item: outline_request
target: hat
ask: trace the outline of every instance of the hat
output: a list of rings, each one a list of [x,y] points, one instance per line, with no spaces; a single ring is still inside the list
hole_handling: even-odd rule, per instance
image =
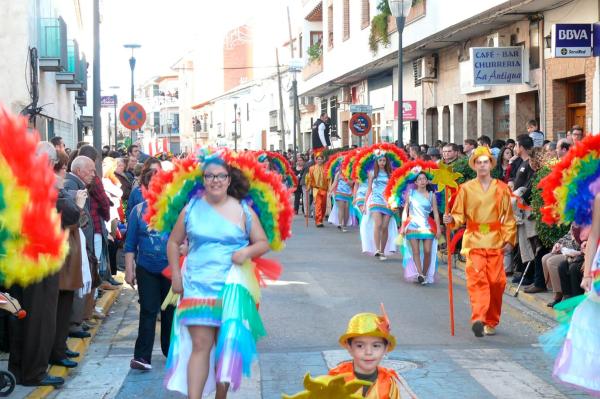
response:
[[[435,156],[440,157],[441,155],[441,154],[438,148],[434,147],[430,147],[429,149],[428,147],[426,154],[430,156]]]
[[[354,316],[350,319],[346,332],[338,339],[341,346],[346,347],[348,344],[348,339],[359,337],[379,337],[384,339],[388,342],[387,351],[390,352],[396,347],[396,339],[390,332],[390,322],[384,310],[383,316],[379,316],[373,313],[361,313]]]
[[[478,158],[483,156],[487,156],[490,160],[492,169],[496,167],[496,163],[497,163],[496,159],[492,154],[489,148],[485,146],[478,146],[478,147],[474,149],[469,160],[469,165],[471,169],[476,170],[475,163]]]
[[[324,150],[324,148],[318,148],[313,150],[314,159],[316,160],[317,157],[321,157],[325,159]]]

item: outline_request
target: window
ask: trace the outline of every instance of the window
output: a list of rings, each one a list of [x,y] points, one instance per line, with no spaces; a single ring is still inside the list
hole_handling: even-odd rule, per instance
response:
[[[361,26],[363,29],[369,26],[370,24],[370,0],[362,0],[362,15],[361,19],[362,21]]]
[[[333,5],[328,6],[328,47],[329,49],[333,48],[334,44],[333,22]]]
[[[343,7],[343,40],[347,40],[350,36],[350,0],[344,0]]]
[[[213,113],[214,112],[210,111],[210,128],[214,127],[213,126]]]
[[[317,43],[321,43],[322,42],[323,32],[321,31],[311,31],[310,34],[310,46],[312,46]]]
[[[536,69],[540,67],[540,49],[539,26],[539,22],[535,21],[530,23],[529,28],[529,36],[530,42],[529,55],[529,59],[530,69]]]
[[[154,130],[155,132],[159,132],[160,130],[160,113],[158,112],[154,112],[153,114]]]
[[[510,125],[510,117],[509,96],[493,99],[494,132],[494,135],[492,139],[505,139],[509,137]]]
[[[330,136],[335,137],[337,136],[337,108],[338,110],[337,96],[332,96],[329,100],[330,109],[329,113],[330,121]]]
[[[153,92],[153,96],[155,97],[160,95],[159,88],[159,86],[157,85],[153,85],[152,88]]]
[[[269,122],[270,120],[269,127],[270,125],[269,131],[272,132],[277,132],[278,130],[278,112],[277,110],[273,110],[269,112]]]

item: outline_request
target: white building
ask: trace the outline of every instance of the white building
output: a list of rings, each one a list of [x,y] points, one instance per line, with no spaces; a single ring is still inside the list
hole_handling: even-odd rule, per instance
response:
[[[43,141],[60,135],[68,148],[75,148],[77,142],[82,139],[85,126],[91,126],[90,117],[84,118],[81,111],[87,102],[87,75],[88,65],[84,53],[90,54],[91,44],[91,3],[62,0],[31,0],[9,1],[4,0],[0,9],[0,42],[3,54],[0,70],[0,102],[14,113],[20,113],[30,118],[30,125],[39,131]]]
[[[512,1],[490,0],[471,1],[415,0],[403,32],[403,101],[412,101],[417,110],[415,120],[404,121],[403,142],[433,143],[437,140],[450,141],[462,144],[462,140],[485,134],[493,138],[509,138],[523,132],[525,122],[530,119],[538,119],[550,138],[561,136],[573,124],[581,124],[587,132],[598,128],[598,116],[591,101],[598,98],[598,70],[596,58],[574,59],[555,59],[545,45],[554,23],[590,23],[600,20],[597,1],[583,0],[576,3],[557,0],[532,0]],[[397,99],[398,70],[397,65],[398,36],[393,17],[387,17],[389,46],[380,45],[375,55],[370,51],[369,42],[373,18],[380,14],[379,8],[386,0],[303,0],[302,34],[299,39],[306,62],[299,88],[300,95],[314,99],[318,113],[328,111],[344,145],[358,142],[348,133],[349,104],[367,104],[373,107],[373,131],[368,141],[396,141],[397,127],[394,103]],[[470,48],[479,47],[519,46],[523,48],[529,59],[523,59],[529,69],[529,82],[498,86],[474,86],[472,81],[473,71]]]

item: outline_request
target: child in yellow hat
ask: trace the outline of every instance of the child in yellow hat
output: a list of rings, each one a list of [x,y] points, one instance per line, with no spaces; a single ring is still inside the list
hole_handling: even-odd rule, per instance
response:
[[[396,339],[390,332],[390,322],[384,310],[382,317],[372,313],[361,313],[354,316],[350,320],[345,334],[340,337],[339,342],[341,346],[348,350],[353,360],[341,363],[329,371],[330,376],[344,375],[345,381],[360,380],[371,382],[372,385],[359,388],[356,393],[367,399],[400,399],[399,378],[395,371],[379,366],[385,354],[392,351],[396,345]]]

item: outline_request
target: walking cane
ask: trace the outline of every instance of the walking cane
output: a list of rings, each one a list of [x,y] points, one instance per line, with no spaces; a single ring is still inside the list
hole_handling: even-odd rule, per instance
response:
[[[525,278],[527,272],[529,268],[532,261],[529,261],[526,266],[519,283],[516,291],[514,295],[512,296],[517,297],[518,297],[519,291]]]
[[[305,185],[304,187],[303,185],[303,197],[304,195],[303,201],[303,205],[305,212],[305,224],[308,229],[309,222],[308,224],[310,206],[310,199],[308,194],[309,192]]]

